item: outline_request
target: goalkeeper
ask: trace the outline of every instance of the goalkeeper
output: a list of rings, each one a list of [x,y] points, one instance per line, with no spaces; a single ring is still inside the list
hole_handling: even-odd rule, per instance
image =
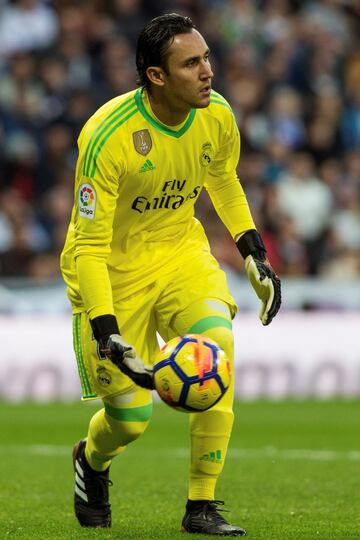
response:
[[[74,209],[60,263],[73,310],[74,345],[84,399],[101,398],[104,406],[91,418],[87,436],[75,445],[73,453],[75,472],[75,514],[81,525],[87,527],[108,527],[112,524],[109,497],[109,468],[113,459],[144,432],[149,422],[152,410],[151,391],[153,385],[151,363],[158,349],[156,331],[167,341],[178,334],[201,333],[215,340],[225,351],[233,364],[232,320],[236,312],[236,305],[228,290],[225,275],[212,255],[202,226],[194,217],[194,205],[203,187],[207,189],[218,214],[233,237],[243,258],[251,284],[260,300],[260,318],[264,325],[269,324],[281,306],[280,282],[267,259],[265,247],[255,227],[246,198],[236,174],[241,139],[231,108],[222,96],[211,89],[213,75],[207,44],[188,17],[169,13],[151,20],[139,35],[136,54],[139,88],[106,103],[85,124],[78,139],[79,155],[76,169]],[[190,414],[191,458],[188,494],[182,526],[183,531],[224,536],[242,536],[245,530],[227,522],[220,513],[222,501],[216,501],[215,486],[223,467],[233,423],[232,403],[234,383],[224,396],[210,411]],[[204,459],[216,454],[216,459]]]

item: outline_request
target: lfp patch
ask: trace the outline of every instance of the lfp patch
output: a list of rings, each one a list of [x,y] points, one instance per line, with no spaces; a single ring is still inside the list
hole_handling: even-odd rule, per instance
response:
[[[79,189],[79,212],[80,216],[90,219],[93,219],[95,215],[96,201],[96,192],[93,186],[89,184],[82,184]]]

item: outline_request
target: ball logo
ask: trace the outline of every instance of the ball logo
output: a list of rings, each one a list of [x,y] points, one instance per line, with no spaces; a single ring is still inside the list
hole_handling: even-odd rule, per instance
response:
[[[225,353],[216,342],[205,336],[198,334],[188,334],[183,336],[171,339],[156,356],[153,368],[155,387],[161,399],[171,407],[184,412],[198,412],[208,410],[218,402],[230,387],[231,375],[228,371],[228,359]]]
[[[79,189],[79,212],[80,216],[90,219],[93,219],[95,214],[96,200],[96,192],[93,186],[89,184],[82,184]]]

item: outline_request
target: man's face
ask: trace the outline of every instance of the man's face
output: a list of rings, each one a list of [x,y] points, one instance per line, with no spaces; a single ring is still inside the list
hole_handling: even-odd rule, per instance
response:
[[[211,81],[213,74],[209,60],[209,49],[204,39],[198,31],[194,30],[190,33],[176,35],[173,42],[166,53],[166,71],[164,74],[164,96],[173,107],[185,108],[204,108],[208,106],[210,102]]]

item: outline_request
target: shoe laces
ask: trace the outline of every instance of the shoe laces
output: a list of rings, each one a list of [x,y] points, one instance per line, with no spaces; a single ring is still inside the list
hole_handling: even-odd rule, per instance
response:
[[[216,524],[227,524],[227,521],[218,513],[221,512],[228,512],[230,511],[223,508],[219,508],[219,506],[223,506],[225,504],[224,501],[218,500],[214,500],[212,501],[207,502],[204,509],[207,514],[211,516]]]
[[[93,491],[94,502],[102,502],[106,499],[108,499],[108,488],[113,485],[113,483],[106,474],[95,474],[91,479],[91,487]]]

